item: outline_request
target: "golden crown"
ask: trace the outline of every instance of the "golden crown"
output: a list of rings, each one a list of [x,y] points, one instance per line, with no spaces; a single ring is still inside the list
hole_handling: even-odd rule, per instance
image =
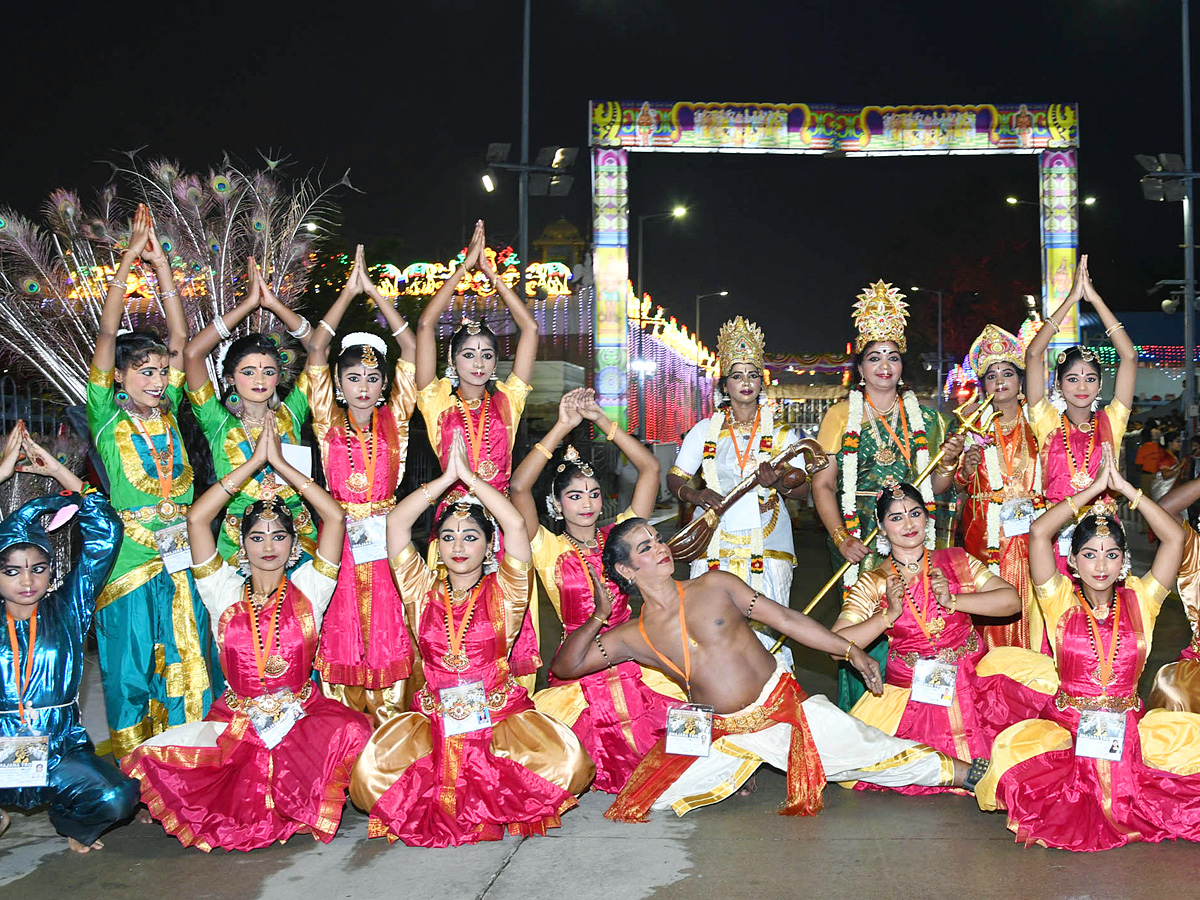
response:
[[[722,324],[718,334],[718,354],[722,376],[728,375],[734,364],[747,363],[761,368],[764,362],[765,338],[758,326],[739,316]]]
[[[978,379],[982,379],[984,374],[991,365],[998,362],[1007,362],[1023,369],[1025,364],[1024,357],[1025,348],[1020,339],[998,326],[989,323],[972,345],[968,354],[968,363]]]
[[[905,321],[908,316],[908,304],[903,302],[904,294],[890,284],[880,280],[866,288],[858,297],[858,302],[853,305],[852,315],[858,334],[855,343],[855,351],[860,352],[870,342],[887,341],[896,343],[901,353],[906,352]]]

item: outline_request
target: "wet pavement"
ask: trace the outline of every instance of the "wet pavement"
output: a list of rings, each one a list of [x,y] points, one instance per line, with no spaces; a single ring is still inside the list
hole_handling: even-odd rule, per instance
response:
[[[981,813],[970,799],[955,796],[915,797],[827,788],[824,811],[816,818],[784,818],[775,814],[784,794],[783,775],[763,767],[754,796],[736,797],[681,818],[659,812],[646,825],[620,825],[602,818],[611,797],[589,793],[550,836],[432,851],[366,839],[366,816],[348,806],[338,836],[327,846],[303,836],[250,854],[184,849],[156,825],[130,825],[106,834],[104,850],[77,857],[53,831],[44,812],[13,815],[13,826],[0,840],[0,899],[45,900],[183,895],[189,900],[396,897],[428,900],[578,898],[752,898],[834,897],[943,898],[1128,898],[1189,896],[1200,878],[1200,847],[1190,844],[1136,845],[1099,854],[1079,854],[1015,845],[1001,815]],[[793,605],[803,607],[830,573],[823,542],[808,518],[800,535]],[[1159,666],[1174,659],[1191,636],[1178,600],[1169,600],[1160,618],[1142,692]],[[834,666],[825,656],[796,650],[800,681],[811,694],[832,691]],[[1135,571],[1145,570],[1150,560],[1144,540],[1134,534]],[[827,599],[814,614],[828,625],[837,616],[837,604]]]

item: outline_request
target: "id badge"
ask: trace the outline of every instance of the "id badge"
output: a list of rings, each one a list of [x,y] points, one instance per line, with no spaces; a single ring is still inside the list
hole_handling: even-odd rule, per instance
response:
[[[168,574],[174,574],[189,568],[192,564],[192,558],[189,543],[186,520],[166,527],[154,532],[155,538],[164,567]]]
[[[1059,535],[1057,543],[1057,551],[1059,556],[1066,557],[1070,554],[1071,543],[1076,524],[1072,523],[1065,527]]]
[[[491,727],[490,712],[486,703],[487,695],[483,682],[474,680],[439,690],[439,699],[443,709],[443,726],[445,735],[450,736],[469,733]]]
[[[0,737],[0,788],[13,788],[46,787],[49,764],[49,736],[36,734],[26,729],[18,735]]]
[[[949,663],[931,659],[918,659],[914,665],[910,698],[915,702],[944,707],[951,707],[953,700],[957,675],[957,667]]]
[[[713,707],[699,704],[689,704],[668,709],[665,751],[670,754],[700,757],[708,757],[711,748]]]
[[[387,559],[386,526],[386,513],[356,520],[347,520],[347,535],[349,540],[351,553],[355,565]]]
[[[1124,714],[1106,711],[1086,711],[1080,711],[1080,719],[1075,748],[1076,756],[1113,761],[1122,760],[1124,746],[1126,718]]]
[[[283,703],[275,713],[268,713],[256,708],[249,709],[248,716],[267,749],[274,749],[283,739],[295,724],[306,715],[300,701],[293,699]]]
[[[1003,535],[1009,537],[1028,534],[1034,515],[1034,509],[1032,499],[1014,499],[1006,501],[1002,504],[1000,512],[1000,519]]]

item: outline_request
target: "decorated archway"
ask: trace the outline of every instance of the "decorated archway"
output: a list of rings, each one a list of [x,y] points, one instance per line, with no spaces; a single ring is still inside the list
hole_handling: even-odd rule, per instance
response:
[[[602,405],[624,423],[628,397],[629,352],[625,313],[629,296],[628,230],[629,216],[628,171],[630,152],[723,152],[861,157],[880,156],[1023,154],[1038,156],[1044,311],[1055,307],[1067,293],[1074,275],[1078,244],[1077,181],[1078,104],[1039,104],[852,107],[802,103],[770,104],[616,101],[590,103],[594,248],[596,389]],[[1055,338],[1055,345],[1071,345],[1078,337],[1074,312]]]

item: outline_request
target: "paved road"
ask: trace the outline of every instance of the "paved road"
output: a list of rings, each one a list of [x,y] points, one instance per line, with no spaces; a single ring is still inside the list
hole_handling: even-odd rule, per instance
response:
[[[1200,880],[1200,848],[1190,844],[1137,845],[1101,854],[1076,854],[1015,845],[1000,816],[981,814],[971,801],[958,797],[910,797],[827,788],[823,814],[811,819],[783,818],[774,814],[784,795],[783,777],[774,771],[760,770],[756,795],[732,799],[682,818],[659,814],[647,825],[617,825],[602,818],[610,797],[588,794],[550,836],[430,852],[366,839],[366,817],[349,808],[336,840],[323,846],[304,837],[249,854],[184,850],[155,825],[124,827],[105,836],[105,850],[82,857],[70,853],[43,814],[15,815],[13,827],[0,841],[0,899],[42,900],[184,896],[189,900],[401,897],[425,900],[493,900],[687,898],[731,900],[809,897],[869,898],[1122,898],[1191,896]],[[794,604],[802,605],[825,578],[826,562],[814,531],[802,534]],[[1175,603],[1162,614],[1148,671],[1174,658],[1188,637],[1187,621]],[[817,655],[797,653],[801,680],[811,693],[830,690],[832,665]],[[817,615],[829,622],[837,610],[825,605]]]

